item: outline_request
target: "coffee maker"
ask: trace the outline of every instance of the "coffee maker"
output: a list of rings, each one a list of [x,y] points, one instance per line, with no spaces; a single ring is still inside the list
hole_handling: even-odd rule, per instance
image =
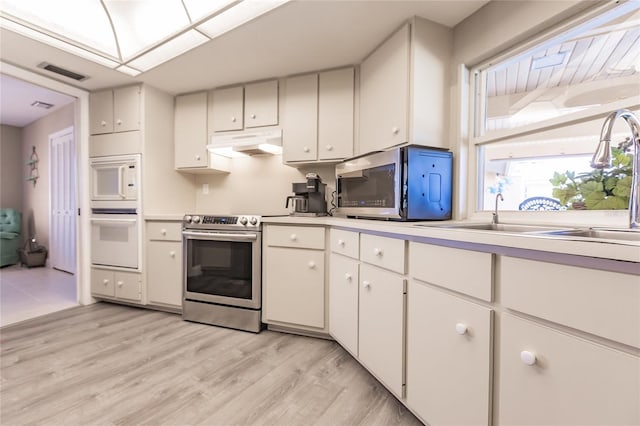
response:
[[[323,216],[327,215],[327,204],[325,198],[326,188],[326,184],[322,183],[320,176],[316,173],[306,173],[306,182],[292,184],[292,191],[295,195],[287,197],[285,207],[288,208],[291,200],[292,210],[291,215],[304,216]]]

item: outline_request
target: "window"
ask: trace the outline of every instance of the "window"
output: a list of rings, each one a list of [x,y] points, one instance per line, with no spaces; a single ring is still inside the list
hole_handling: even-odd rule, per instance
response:
[[[589,164],[597,145],[604,117],[613,110],[626,108],[640,114],[640,2],[628,2],[620,5],[608,5],[577,22],[566,25],[561,32],[496,59],[473,70],[475,78],[474,135],[472,142],[477,161],[477,211],[493,210],[496,193],[501,191],[505,200],[500,207],[509,210],[540,209],[622,209],[628,207],[628,193],[625,204],[624,199],[631,161],[628,138],[631,134],[628,124],[621,119],[615,126],[612,146],[618,146],[614,168],[596,173]],[[594,184],[583,185],[588,181],[600,181],[604,187],[620,182],[618,189],[606,188],[595,203]],[[534,198],[549,199],[540,204],[529,202]],[[575,183],[576,195],[567,185]]]

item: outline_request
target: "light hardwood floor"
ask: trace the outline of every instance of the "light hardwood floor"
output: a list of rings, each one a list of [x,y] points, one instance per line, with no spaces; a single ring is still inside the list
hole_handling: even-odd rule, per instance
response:
[[[359,425],[420,425],[419,421],[343,349],[336,342],[266,331],[258,335],[183,321],[178,315],[105,303],[73,308],[28,321],[0,328],[1,359],[0,424],[93,425],[98,424],[137,425]]]

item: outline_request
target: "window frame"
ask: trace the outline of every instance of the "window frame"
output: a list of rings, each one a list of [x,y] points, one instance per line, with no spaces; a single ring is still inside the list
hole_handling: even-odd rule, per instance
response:
[[[592,8],[542,32],[537,36],[523,43],[518,43],[490,59],[469,67],[465,65],[461,75],[468,84],[464,86],[468,91],[468,111],[461,111],[462,123],[467,122],[467,180],[466,219],[484,221],[491,219],[491,211],[479,209],[479,197],[484,190],[482,186],[482,179],[478,174],[481,167],[478,148],[482,145],[503,141],[510,138],[538,134],[546,131],[604,118],[612,111],[623,108],[634,110],[640,109],[640,99],[633,97],[599,106],[511,129],[499,129],[483,135],[480,131],[486,110],[486,79],[481,79],[481,73],[495,64],[509,58],[513,59],[533,48],[556,43],[572,29],[598,16],[618,8],[618,13],[622,14],[629,10],[630,2],[622,3],[611,1]],[[628,227],[628,210],[546,211],[506,211],[500,211],[500,218],[507,222],[518,223],[563,224],[593,226],[605,226]],[[598,141],[596,135],[593,142],[594,152]]]

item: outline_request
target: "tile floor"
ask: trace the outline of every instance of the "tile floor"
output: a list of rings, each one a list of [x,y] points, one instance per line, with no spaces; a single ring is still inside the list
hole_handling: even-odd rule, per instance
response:
[[[51,268],[45,267],[28,268],[17,265],[0,268],[0,327],[71,307],[77,305],[76,288],[76,279],[74,275]]]

